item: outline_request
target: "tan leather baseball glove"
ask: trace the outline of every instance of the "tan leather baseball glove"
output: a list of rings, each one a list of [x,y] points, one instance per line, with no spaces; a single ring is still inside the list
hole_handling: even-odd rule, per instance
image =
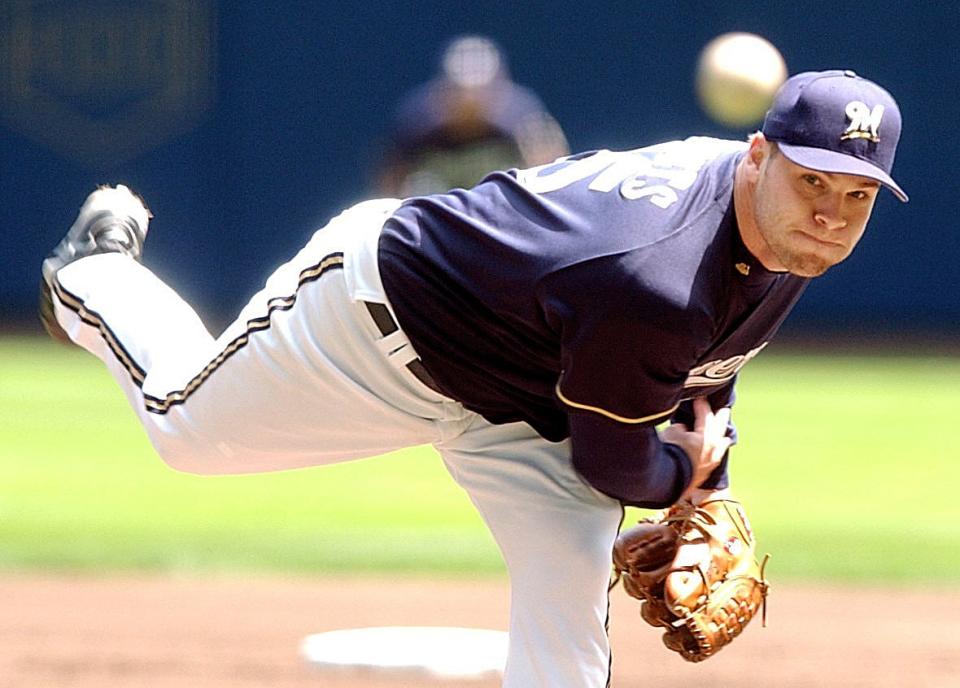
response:
[[[688,661],[699,662],[711,656],[734,640],[762,607],[764,611],[769,586],[763,575],[767,556],[760,565],[755,556],[755,539],[741,504],[729,499],[714,499],[695,505],[685,500],[621,533],[616,540],[613,553],[614,577],[611,588],[621,579],[627,594],[643,601],[640,615],[649,624],[666,629],[663,639],[665,645]]]

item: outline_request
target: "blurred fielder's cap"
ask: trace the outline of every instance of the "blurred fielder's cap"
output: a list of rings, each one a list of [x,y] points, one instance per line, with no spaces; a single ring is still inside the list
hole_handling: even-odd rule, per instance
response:
[[[800,73],[788,79],[778,91],[763,123],[762,131],[766,139],[776,142],[785,156],[797,165],[823,172],[856,175],[874,179],[890,189],[901,201],[906,202],[909,198],[890,175],[901,130],[901,115],[895,100],[886,90],[849,70]]]

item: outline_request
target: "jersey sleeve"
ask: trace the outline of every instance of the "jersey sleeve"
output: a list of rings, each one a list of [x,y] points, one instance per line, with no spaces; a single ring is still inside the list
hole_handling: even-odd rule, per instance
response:
[[[647,508],[664,508],[676,502],[691,480],[692,466],[683,449],[677,445],[661,442],[654,427],[646,425],[627,425],[594,413],[574,412],[569,415],[571,448],[574,466],[580,475],[594,488],[626,505]]]
[[[569,412],[573,462],[577,472],[595,488],[629,506],[648,508],[662,508],[673,504],[688,487],[692,477],[692,465],[684,450],[679,446],[661,441],[655,427],[648,425],[634,425],[624,424],[599,414],[580,411]],[[717,468],[700,486],[707,489],[723,489],[729,485],[727,469],[729,450]],[[734,404],[733,382],[707,396],[712,409],[716,410]],[[680,403],[670,420],[692,427],[694,423],[692,399]],[[726,434],[736,443],[736,429],[731,420]]]

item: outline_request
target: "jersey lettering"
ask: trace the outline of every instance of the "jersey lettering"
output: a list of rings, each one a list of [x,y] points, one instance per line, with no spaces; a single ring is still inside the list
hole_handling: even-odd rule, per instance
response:
[[[614,154],[609,151],[603,150],[584,157],[570,157],[535,167],[519,171],[517,179],[532,192],[542,194],[556,191],[588,178],[609,167],[612,163]]]
[[[729,145],[713,147],[707,146],[678,162],[676,144],[663,144],[636,151],[617,152],[603,150],[584,156],[569,157],[555,162],[519,171],[517,179],[533,193],[544,194],[560,190],[593,177],[587,187],[590,191],[608,193],[617,190],[625,200],[646,200],[664,210],[679,200],[678,191],[685,191],[693,185],[703,165],[712,158],[729,150]]]
[[[768,342],[766,342],[742,355],[738,355],[725,359],[720,359],[709,362],[696,367],[691,370],[685,383],[685,388],[711,386],[728,382],[737,374],[742,367],[761,352],[766,346]]]

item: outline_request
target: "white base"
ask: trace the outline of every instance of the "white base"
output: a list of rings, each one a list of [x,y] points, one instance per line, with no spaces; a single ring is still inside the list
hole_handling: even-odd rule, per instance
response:
[[[391,673],[421,673],[440,679],[484,679],[502,675],[506,659],[508,636],[505,631],[450,627],[405,627],[397,626],[348,629],[308,635],[301,643],[301,654],[308,663],[322,670],[335,671],[370,670]]]

